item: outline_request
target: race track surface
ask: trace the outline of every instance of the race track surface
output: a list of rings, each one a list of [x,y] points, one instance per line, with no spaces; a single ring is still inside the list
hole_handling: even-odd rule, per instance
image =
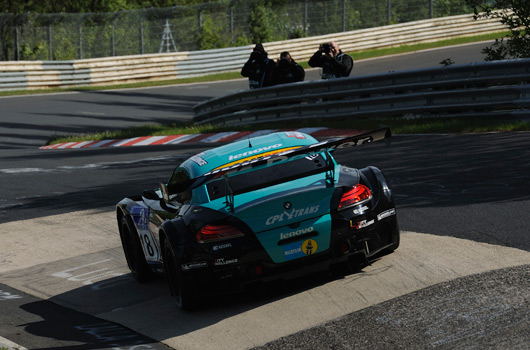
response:
[[[530,149],[529,133],[488,133],[468,135],[395,135],[390,145],[380,143],[336,152],[337,161],[356,168],[374,164],[384,171],[394,193],[402,243],[396,251],[355,272],[340,275],[314,274],[273,286],[256,294],[246,293],[222,296],[205,301],[205,306],[192,313],[177,310],[163,278],[148,284],[137,284],[129,274],[118,235],[113,205],[122,198],[163,182],[180,161],[209,147],[203,144],[133,147],[127,149],[43,150],[38,149],[53,132],[126,127],[141,121],[165,122],[172,118],[189,119],[194,102],[245,87],[245,80],[238,81],[140,90],[6,98],[0,99],[3,114],[0,129],[0,182],[3,190],[0,205],[0,346],[14,347],[15,343],[28,349],[180,349],[506,349],[530,349],[530,189],[528,185]],[[356,69],[383,71],[422,65],[433,65],[450,56],[459,64],[478,56],[476,44],[471,51],[458,48],[356,63]]]

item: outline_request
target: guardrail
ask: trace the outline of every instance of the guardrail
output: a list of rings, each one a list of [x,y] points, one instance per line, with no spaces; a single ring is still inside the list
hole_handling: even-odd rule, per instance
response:
[[[0,62],[0,91],[28,89],[60,88],[78,86],[109,85],[157,80],[181,79],[215,73],[231,71],[239,71],[248,58],[254,45],[240,47],[198,51],[88,59],[68,61],[16,61]],[[419,21],[307,38],[267,43],[263,44],[271,57],[277,59],[281,51],[289,51],[297,61],[308,60],[322,42],[333,40],[339,43],[343,51],[350,52],[426,42],[438,41],[451,38],[478,35],[486,33],[506,31],[507,27],[497,19],[484,19],[474,20],[472,15],[460,15]]]
[[[194,107],[195,116],[193,120],[197,124],[211,124],[232,125],[315,118],[389,117],[407,115],[434,115],[445,116],[450,115],[467,116],[476,115],[518,113],[530,116],[530,59],[519,59],[515,60],[487,62],[395,72],[329,80],[295,83],[244,91],[200,103]]]

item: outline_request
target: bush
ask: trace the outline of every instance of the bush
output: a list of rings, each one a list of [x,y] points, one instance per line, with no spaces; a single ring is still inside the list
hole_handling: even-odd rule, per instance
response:
[[[510,33],[507,38],[496,39],[493,45],[482,49],[486,56],[485,61],[500,60],[511,58],[530,58],[530,1],[526,0],[496,0],[492,1],[482,0],[466,0],[473,8],[475,15],[475,19],[484,18],[498,18],[504,24],[508,26]]]

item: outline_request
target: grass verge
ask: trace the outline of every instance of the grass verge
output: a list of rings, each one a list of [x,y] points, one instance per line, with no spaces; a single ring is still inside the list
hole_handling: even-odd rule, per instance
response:
[[[449,133],[530,131],[530,121],[523,121],[511,119],[449,118],[419,118],[415,119],[393,118],[372,120],[357,119],[339,120],[335,119],[284,121],[280,122],[282,129],[296,129],[304,127],[322,127],[359,130],[368,130],[376,128],[381,124],[390,126],[394,134],[443,133]],[[53,144],[66,142],[93,141],[112,139],[125,139],[143,136],[156,136],[221,132],[226,131],[253,131],[265,129],[277,129],[279,124],[263,124],[232,127],[222,127],[210,125],[197,125],[171,124],[169,125],[143,125],[117,131],[106,131],[92,134],[58,135],[51,138],[47,144]],[[22,95],[63,92],[92,91],[160,86],[202,82],[229,80],[241,78],[239,71],[221,73],[198,77],[183,79],[156,81],[105,86],[78,87],[59,89],[6,91],[0,92],[0,96]],[[507,31],[476,36],[457,38],[435,42],[364,51],[349,52],[357,60],[400,54],[422,50],[491,40],[507,36]],[[305,68],[309,68],[308,62],[298,62]]]
[[[292,121],[285,121],[281,122],[281,128],[294,130],[305,127],[323,127],[340,129],[369,130],[377,128],[381,124],[389,126],[394,134],[450,133],[495,132],[522,131],[530,131],[530,121],[516,120],[511,119],[457,118],[443,117],[445,118],[422,118],[408,119],[398,118],[370,120],[366,119],[350,119],[342,120],[332,119]],[[144,136],[158,136],[187,134],[210,133],[228,131],[253,131],[267,129],[278,129],[279,124],[265,124],[225,127],[209,125],[202,125],[198,126],[170,124],[171,125],[145,125],[117,131],[106,131],[101,133],[65,136],[57,136],[51,139],[48,144],[85,141],[93,141],[111,139],[125,139]]]
[[[26,95],[48,93],[87,91],[93,91],[117,89],[150,87],[202,82],[229,80],[241,78],[240,71],[235,71],[208,75],[199,77],[180,79],[123,84],[107,86],[93,86],[49,89],[29,90],[0,91],[0,96]],[[509,32],[499,32],[475,36],[465,37],[435,42],[401,46],[397,47],[353,52],[348,52],[353,56],[355,60],[359,60],[404,53],[428,49],[492,40],[506,36]],[[310,68],[306,60],[305,62],[297,62],[305,68]]]

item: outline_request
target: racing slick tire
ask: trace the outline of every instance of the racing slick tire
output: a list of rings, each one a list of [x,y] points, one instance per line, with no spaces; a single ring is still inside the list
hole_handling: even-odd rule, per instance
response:
[[[134,278],[140,283],[148,282],[154,278],[154,274],[148,265],[146,261],[137,231],[130,217],[125,215],[120,219],[120,237],[128,266]]]
[[[165,240],[164,245],[164,270],[171,294],[175,300],[179,308],[186,311],[190,311],[196,308],[197,304],[194,291],[186,280],[178,264],[169,240]]]

